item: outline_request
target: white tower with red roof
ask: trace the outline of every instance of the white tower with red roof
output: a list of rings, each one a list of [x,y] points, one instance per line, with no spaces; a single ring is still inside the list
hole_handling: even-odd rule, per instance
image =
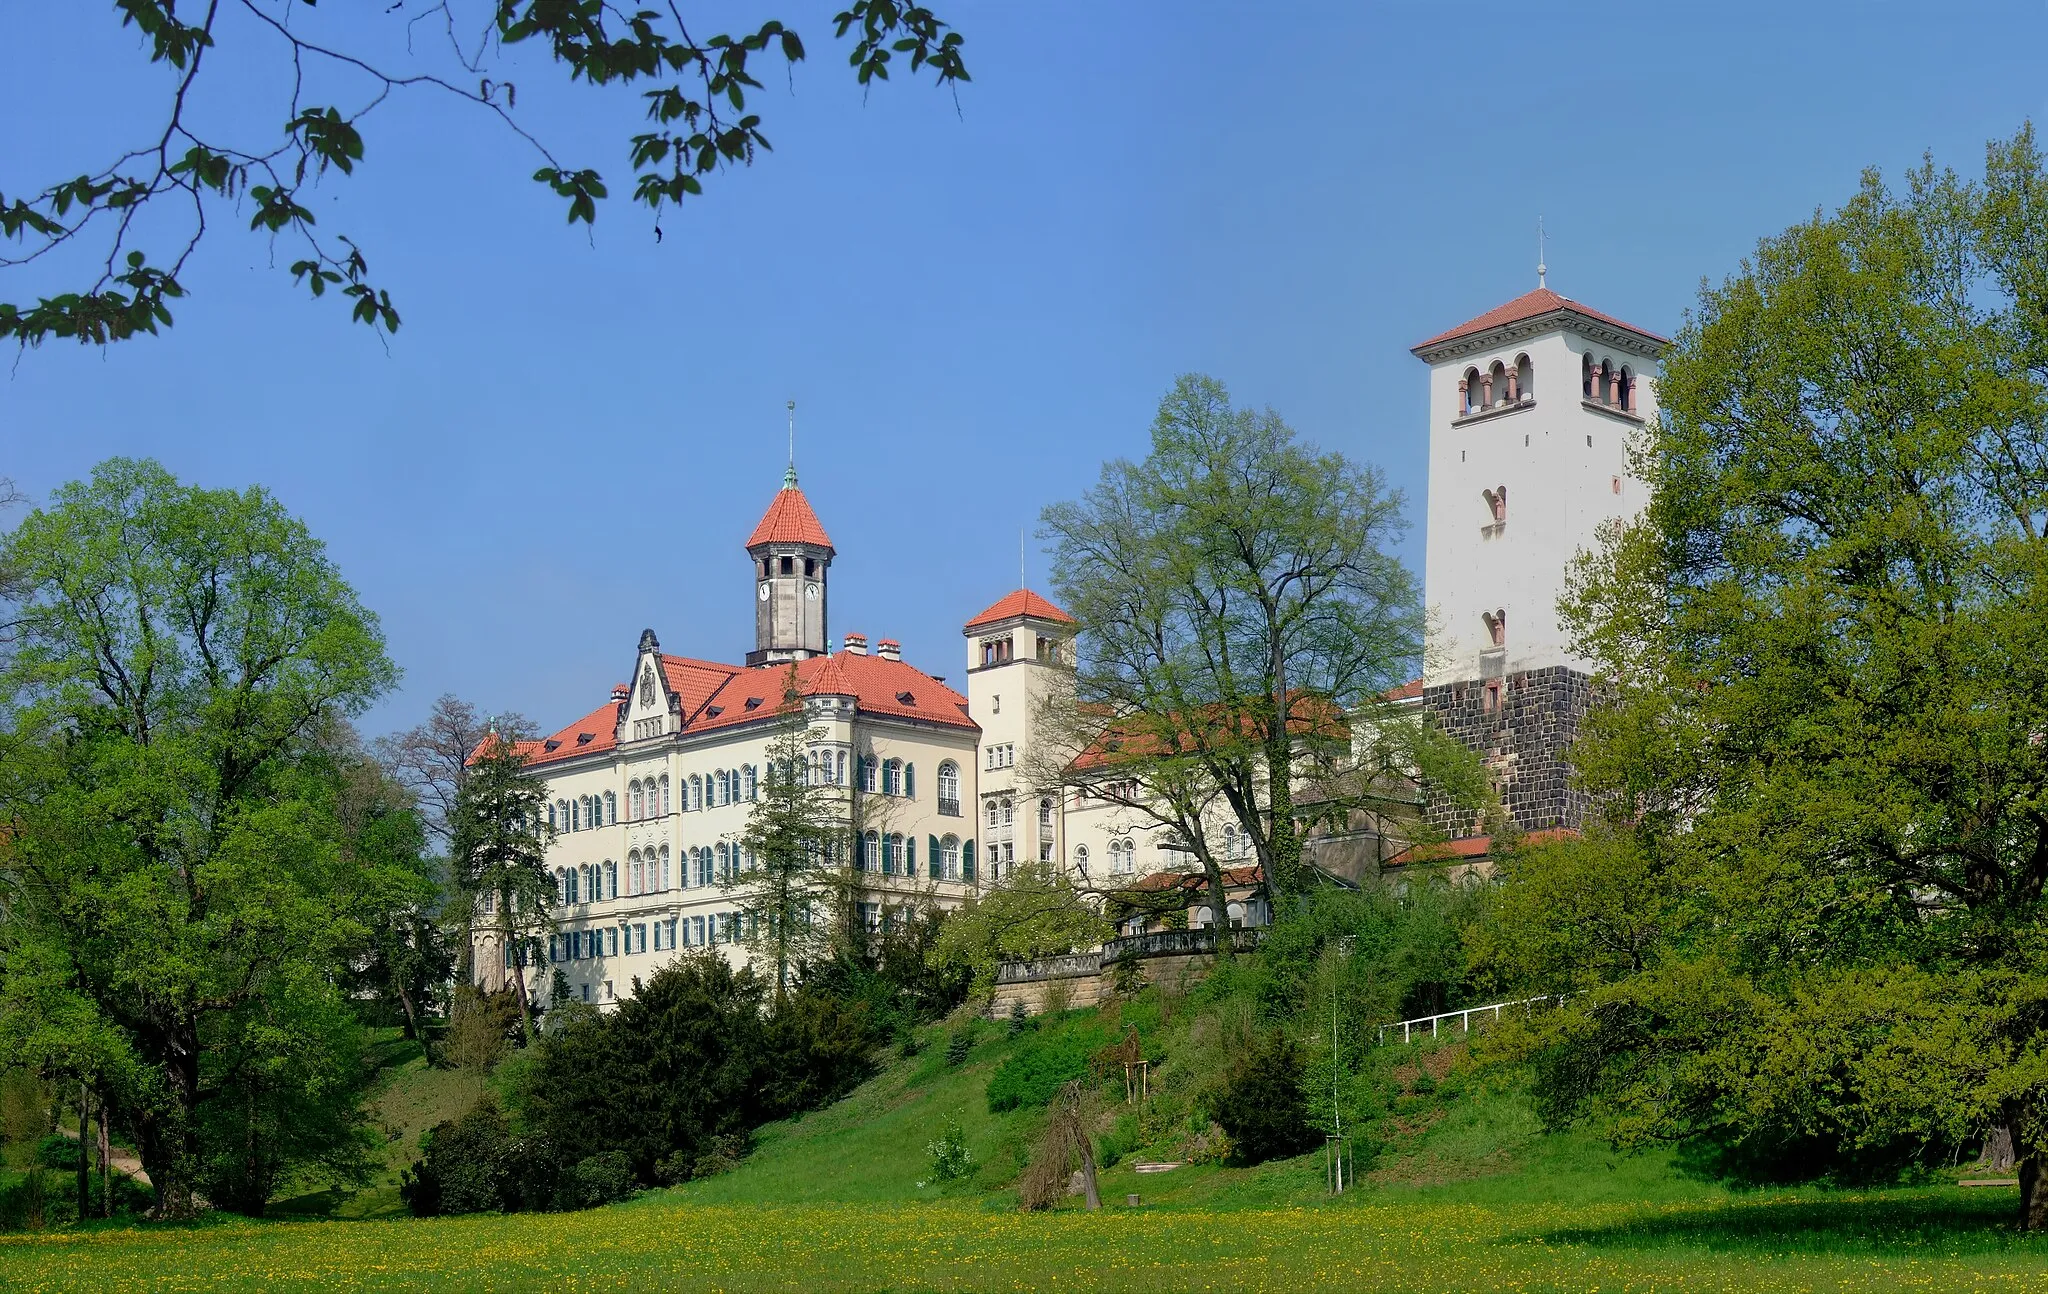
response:
[[[798,484],[793,460],[782,486],[746,544],[757,587],[756,648],[745,655],[748,666],[813,658],[828,653],[829,567],[836,551]]]
[[[1667,340],[1540,287],[1412,348],[1430,367],[1430,441],[1425,589],[1432,630],[1422,698],[1448,729],[1482,752],[1494,770],[1509,813],[1524,829],[1577,825],[1585,806],[1570,785],[1563,755],[1591,698],[1591,664],[1575,653],[1556,610],[1575,554],[1596,548],[1603,526],[1637,513],[1647,500],[1645,487],[1630,474],[1629,452],[1656,417],[1655,364]]]

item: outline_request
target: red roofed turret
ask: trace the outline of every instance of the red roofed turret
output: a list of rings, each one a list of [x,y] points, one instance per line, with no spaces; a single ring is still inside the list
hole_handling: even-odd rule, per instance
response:
[[[810,659],[828,652],[828,569],[835,554],[831,541],[797,482],[793,461],[781,487],[746,544],[755,576],[757,645],[745,658],[748,665]]]
[[[802,490],[797,485],[792,470],[744,546],[749,550],[770,544],[803,544],[834,551],[832,543]]]

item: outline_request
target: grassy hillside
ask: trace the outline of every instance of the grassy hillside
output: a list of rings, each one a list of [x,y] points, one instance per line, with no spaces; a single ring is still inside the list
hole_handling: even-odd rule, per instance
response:
[[[0,1238],[0,1288],[243,1290],[584,1288],[602,1286],[740,1290],[1027,1289],[1566,1290],[1642,1288],[1757,1290],[2048,1289],[2048,1244],[2009,1231],[2013,1192],[1937,1186],[1879,1192],[1736,1191],[1685,1175],[1667,1155],[1617,1156],[1589,1136],[1543,1136],[1517,1091],[1476,1083],[1460,1069],[1457,1046],[1377,1055],[1393,1095],[1360,1187],[1336,1200],[1326,1195],[1318,1156],[1242,1169],[1197,1162],[1167,1173],[1137,1175],[1133,1162],[1191,1144],[1192,1128],[1106,1104],[1104,1211],[1019,1214],[1009,1184],[1044,1114],[1033,1107],[990,1113],[987,1087],[1004,1065],[1071,1030],[1100,1038],[1106,1022],[1079,1012],[1020,1033],[984,1021],[964,1055],[947,1058],[958,1023],[926,1030],[918,1047],[837,1105],[760,1131],[755,1152],[732,1172],[587,1213],[418,1220],[211,1220],[185,1227],[117,1227]],[[474,1098],[475,1081],[432,1070],[394,1045],[373,1110],[389,1131],[393,1167],[409,1157],[419,1132]],[[933,1186],[925,1144],[957,1122],[977,1167],[965,1180]],[[1200,1052],[1196,1028],[1136,1010],[1115,1023],[1147,1034],[1147,1045]],[[1187,1074],[1161,1064],[1162,1108],[1176,1109]],[[332,1211],[340,1218],[388,1208],[382,1187]]]

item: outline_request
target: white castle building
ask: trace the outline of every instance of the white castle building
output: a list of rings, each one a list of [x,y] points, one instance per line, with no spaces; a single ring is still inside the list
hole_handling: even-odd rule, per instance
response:
[[[1022,860],[1063,863],[1097,888],[1188,866],[1167,832],[1102,796],[1032,785],[1033,717],[1074,662],[1074,619],[1037,593],[1019,588],[965,622],[966,695],[904,661],[899,642],[851,633],[830,647],[830,569],[837,552],[791,469],[745,546],[756,603],[756,642],[739,666],[665,654],[653,629],[641,633],[626,682],[607,687],[592,712],[520,750],[549,785],[558,928],[535,975],[559,969],[583,1001],[609,1003],[683,951],[708,948],[742,961],[737,897],[720,882],[747,866],[739,841],[759,790],[791,666],[806,710],[811,778],[844,790],[845,819],[863,886],[858,915],[876,930],[913,904],[956,905]],[[1572,653],[1555,611],[1572,555],[1596,545],[1601,527],[1643,507],[1643,486],[1629,475],[1628,444],[1655,415],[1654,366],[1666,340],[1540,288],[1412,348],[1431,367],[1426,596],[1438,634],[1412,695],[1489,762],[1509,814],[1526,830],[1577,825],[1585,807],[1570,786],[1563,755],[1593,695],[1590,665]],[[479,930],[475,961],[486,983],[502,983],[509,960],[491,932]],[[1213,837],[1228,858],[1249,855],[1233,827],[1219,822]],[[1257,898],[1245,895],[1245,920],[1258,923]],[[1475,825],[1444,821],[1454,836]]]

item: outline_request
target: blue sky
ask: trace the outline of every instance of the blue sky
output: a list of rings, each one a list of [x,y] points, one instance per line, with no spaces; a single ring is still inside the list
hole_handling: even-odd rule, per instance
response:
[[[646,215],[614,199],[592,232],[567,228],[522,146],[477,117],[420,95],[388,105],[366,123],[370,154],[358,178],[319,191],[321,225],[361,242],[405,317],[389,346],[296,291],[262,242],[224,221],[186,276],[194,292],[165,337],[101,351],[51,344],[0,370],[0,469],[37,499],[111,454],[153,455],[190,481],[269,487],[321,537],[383,624],[405,682],[363,720],[369,733],[413,723],[443,690],[560,725],[600,703],[648,625],[671,651],[734,661],[751,645],[752,587],[741,543],[782,479],[785,400],[797,399],[802,483],[837,545],[833,630],[901,638],[909,660],[959,680],[962,621],[1017,584],[1020,539],[1043,505],[1086,489],[1104,457],[1142,454],[1153,406],[1178,372],[1207,371],[1322,444],[1379,464],[1408,496],[1420,564],[1425,376],[1407,346],[1534,286],[1534,222],[1546,218],[1552,288],[1658,332],[1675,329],[1703,277],[1724,275],[1759,238],[1849,195],[1866,165],[1897,175],[1925,152],[1972,171],[1986,142],[2043,113],[2048,12],[2042,5],[1478,5],[958,4],[937,6],[965,33],[974,83],[952,97],[903,81],[861,99],[820,5],[771,6],[805,33],[812,57],[758,100],[776,150],[651,235]],[[12,196],[97,165],[159,121],[162,84],[102,3],[0,1],[0,193]],[[637,111],[623,94],[592,94],[530,58],[514,61],[522,122],[623,189]],[[256,139],[282,121],[276,76],[230,70],[200,107]],[[4,271],[0,300],[59,289],[30,271]],[[392,23],[368,0],[320,10],[329,22]],[[218,55],[268,55],[241,26]],[[1032,541],[1028,578],[1043,588],[1047,564]]]

